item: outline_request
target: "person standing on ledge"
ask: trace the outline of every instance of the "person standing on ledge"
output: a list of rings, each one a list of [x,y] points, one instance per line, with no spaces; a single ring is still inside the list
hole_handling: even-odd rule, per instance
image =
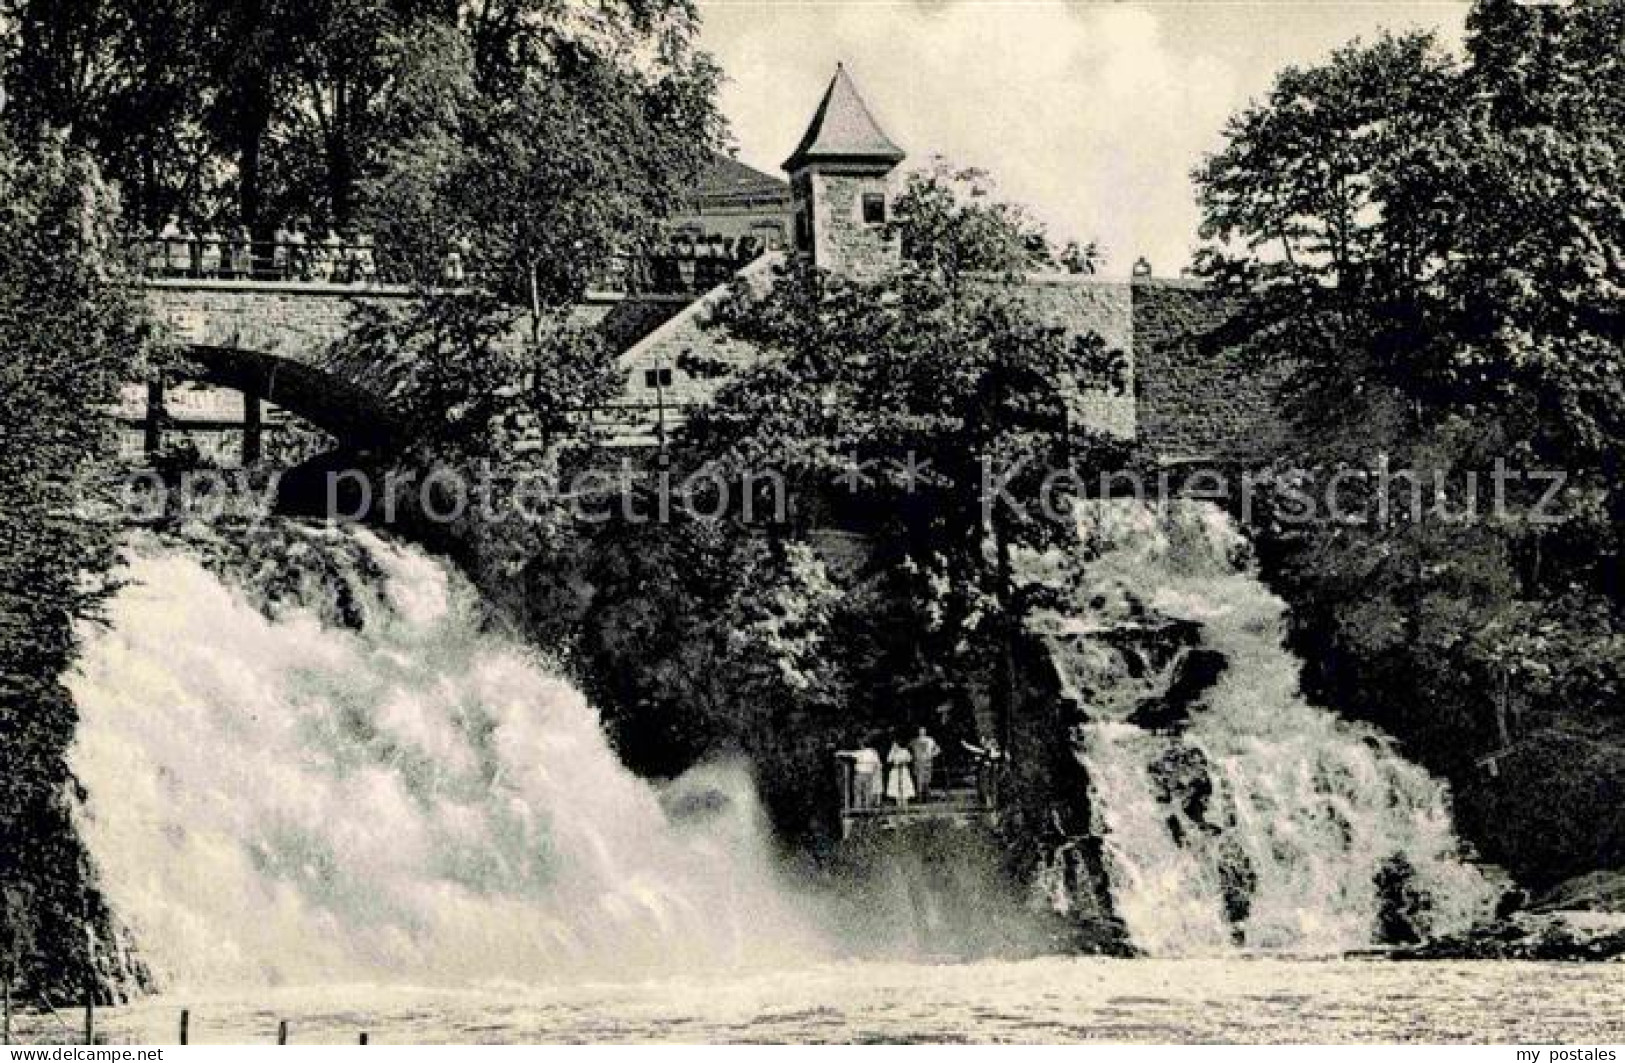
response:
[[[189,274],[191,270],[192,238],[177,216],[172,214],[168,218],[159,235],[159,240],[163,248],[164,274],[171,276],[184,276]]]
[[[222,252],[224,241],[218,229],[210,224],[198,238],[197,245],[198,276],[207,279],[220,277],[222,269]]]
[[[310,223],[308,218],[302,217],[296,220],[288,237],[289,253],[289,266],[293,280],[310,281],[313,275],[313,264],[311,252]]]
[[[929,799],[935,759],[941,752],[941,746],[929,735],[926,727],[921,726],[908,748],[913,759],[915,783],[918,799],[923,802]]]
[[[887,770],[887,778],[885,794],[898,808],[906,808],[915,795],[915,790],[911,765],[913,758],[909,751],[894,738],[886,758]]]
[[[253,238],[247,226],[237,225],[232,231],[227,272],[228,277],[243,279],[252,278],[255,272],[253,257]]]
[[[837,759],[850,762],[852,784],[848,807],[858,809],[871,809],[879,804],[879,779],[882,765],[879,754],[871,747],[860,741],[852,749],[837,751]]]

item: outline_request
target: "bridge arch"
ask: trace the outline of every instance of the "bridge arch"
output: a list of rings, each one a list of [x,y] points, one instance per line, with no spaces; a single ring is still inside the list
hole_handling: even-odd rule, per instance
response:
[[[400,420],[390,409],[384,396],[374,389],[316,362],[244,348],[189,345],[186,349],[186,365],[178,377],[205,384],[232,389],[285,410],[333,437],[339,447],[349,450],[389,450],[400,438]]]
[[[356,311],[363,306],[400,305],[416,296],[410,289],[395,286],[180,278],[147,280],[144,285],[147,303],[170,336],[189,356],[180,377],[236,390],[287,410],[334,437],[341,447],[372,450],[389,447],[399,439],[400,426],[388,400],[396,383],[391,366],[357,364],[342,353],[341,341],[349,334]]]

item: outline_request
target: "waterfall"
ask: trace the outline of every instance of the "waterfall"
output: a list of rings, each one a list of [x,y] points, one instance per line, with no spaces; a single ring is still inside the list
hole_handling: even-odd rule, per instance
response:
[[[69,682],[82,716],[71,764],[87,795],[79,819],[106,895],[153,972],[170,987],[351,981],[545,977],[775,961],[820,947],[799,905],[775,880],[746,773],[721,767],[695,771],[661,794],[621,766],[583,696],[514,640],[493,632],[480,598],[456,572],[421,552],[359,532],[286,528],[280,550],[224,577],[201,562],[199,552],[147,541],[131,546],[125,587],[111,603],[106,624],[86,631],[86,652]]]
[[[1045,619],[1065,681],[1087,718],[1074,730],[1074,748],[1089,777],[1091,808],[1103,840],[1111,897],[1136,946],[1150,955],[1214,954],[1238,948],[1328,953],[1364,947],[1394,933],[1396,920],[1422,936],[1464,928],[1493,902],[1493,892],[1477,869],[1462,860],[1444,785],[1398,755],[1387,736],[1308,704],[1299,692],[1299,663],[1283,648],[1284,606],[1248,569],[1246,542],[1220,508],[1200,503],[1144,504],[1113,501],[1088,504],[1079,513],[1080,550],[1024,558],[1028,579],[1061,592],[1064,603]],[[1217,678],[1178,719],[1147,723],[1143,710],[1172,685],[1182,661],[1198,649],[1223,661]],[[1169,654],[1135,646],[1134,633],[1176,621],[1197,632],[1196,642]]]

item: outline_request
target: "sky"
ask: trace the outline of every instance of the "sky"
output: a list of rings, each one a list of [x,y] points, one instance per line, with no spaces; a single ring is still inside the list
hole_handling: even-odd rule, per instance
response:
[[[1370,39],[1383,29],[1433,28],[1450,47],[1459,47],[1467,6],[1462,0],[1194,0],[1151,2],[1016,0],[701,0],[702,46],[716,56],[728,78],[721,96],[741,160],[775,175],[800,137],[838,61],[843,61],[882,128],[910,154],[906,166],[925,165],[933,155],[991,171],[1002,197],[1025,205],[1060,239],[1099,240],[1106,254],[1104,273],[1123,274],[1143,254],[1159,275],[1174,275],[1191,259],[1199,218],[1188,173],[1220,143],[1226,118],[1266,91],[1280,68],[1316,61],[1356,37]]]

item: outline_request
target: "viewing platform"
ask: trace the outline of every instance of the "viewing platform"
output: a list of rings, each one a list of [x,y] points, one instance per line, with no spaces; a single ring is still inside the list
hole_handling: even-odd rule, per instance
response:
[[[860,782],[854,761],[848,756],[835,757],[840,789],[841,836],[844,841],[863,831],[893,831],[917,824],[940,823],[959,828],[996,826],[999,809],[999,795],[1006,768],[1004,761],[951,758],[936,765],[933,785],[925,796],[900,802],[886,796],[891,771],[911,771],[909,766],[883,768],[879,775],[878,789],[867,790]]]
[[[325,432],[343,445],[364,448],[388,447],[394,427],[389,404],[404,367],[359,360],[343,346],[359,306],[392,311],[432,292],[470,291],[489,279],[463,243],[449,249],[439,263],[419,261],[412,268],[365,235],[278,231],[275,239],[254,240],[246,230],[198,235],[181,226],[124,237],[125,260],[143,288],[146,303],[174,343],[188,350],[187,382],[243,393],[240,417],[172,417],[163,393],[179,380],[147,381],[147,399],[132,398],[121,411],[125,448],[133,460],[159,452],[166,427],[195,437],[200,448],[249,465],[262,459],[261,436],[282,410]],[[770,262],[755,238],[694,237],[678,234],[635,255],[612,256],[591,277],[568,317],[574,323],[600,329],[618,352],[627,350],[731,282],[745,262]],[[674,366],[675,353],[657,369],[628,363],[618,367],[627,384],[616,400],[572,411],[572,420],[609,448],[661,448],[686,419],[693,384]],[[515,325],[507,342],[524,343],[524,325]]]

